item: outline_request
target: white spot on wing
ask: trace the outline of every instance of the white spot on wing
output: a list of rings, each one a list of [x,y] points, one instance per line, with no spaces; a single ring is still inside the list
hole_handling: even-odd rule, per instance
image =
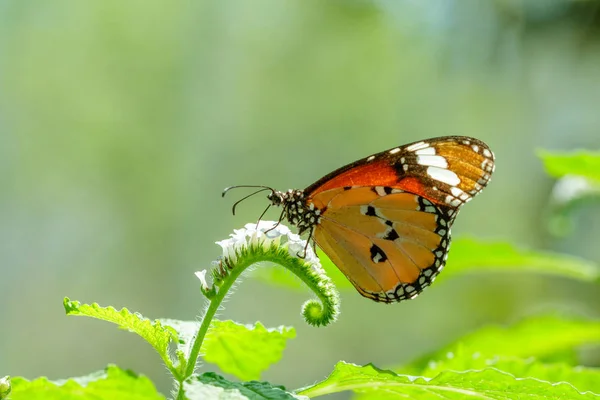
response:
[[[454,207],[456,207],[460,206],[462,202],[458,199],[455,198],[454,200],[450,202],[450,205]]]
[[[494,165],[492,161],[487,159],[484,159],[481,164],[481,169],[482,169],[487,172],[493,172],[493,169]]]
[[[395,148],[391,150],[390,149],[389,154],[395,154],[399,152],[400,152],[400,148]]]
[[[457,207],[461,205],[461,201],[458,199],[450,195],[447,195],[445,199],[445,202],[449,205],[453,207]]]
[[[427,148],[420,149],[416,151],[415,150],[415,154],[420,155],[435,155],[436,153],[435,148],[431,147],[425,147]]]
[[[367,159],[367,161],[373,161],[371,160],[375,159],[375,157],[373,154],[371,157],[370,155]]]
[[[394,230],[393,227],[387,227],[387,229],[383,232],[377,233],[376,236],[377,237],[382,239],[389,235],[391,232],[392,231]],[[384,223],[386,222],[382,221],[383,224],[386,224]]]
[[[450,191],[452,195],[454,195],[456,197],[460,197],[460,196],[465,193],[459,188],[457,187],[451,187]]]
[[[386,196],[386,193],[383,187],[382,186],[378,186],[374,188],[376,192],[379,196]]]
[[[461,181],[457,174],[447,169],[435,167],[430,165],[427,169],[427,174],[432,178],[443,183],[454,186],[458,185]]]
[[[407,151],[415,151],[424,148],[429,147],[429,145],[424,142],[418,142],[411,145],[406,148]]]
[[[431,156],[423,156],[419,155],[418,157],[417,155],[417,163],[421,165],[428,166],[432,166],[442,168],[447,168],[448,164],[445,158],[441,156],[429,155]]]

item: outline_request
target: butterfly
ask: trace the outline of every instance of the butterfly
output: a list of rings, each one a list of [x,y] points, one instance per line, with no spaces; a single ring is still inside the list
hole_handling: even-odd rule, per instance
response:
[[[462,205],[469,201],[486,187],[495,168],[494,154],[485,143],[475,138],[460,136],[446,136],[419,141],[384,151],[359,160],[333,171],[303,190],[278,191],[266,186],[236,186],[225,189],[223,196],[230,189],[236,187],[256,187],[261,189],[236,202],[233,209],[241,201],[257,193],[268,190],[269,206],[279,206],[283,209],[279,221],[286,220],[298,228],[299,234],[308,232],[309,242],[311,238],[343,273],[361,295],[379,302],[391,303],[414,298],[431,284],[444,267],[448,254],[451,238],[450,229]]]

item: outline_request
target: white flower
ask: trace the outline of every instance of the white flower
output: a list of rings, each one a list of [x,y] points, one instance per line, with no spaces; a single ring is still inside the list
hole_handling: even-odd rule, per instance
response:
[[[200,280],[202,288],[207,291],[211,288],[209,286],[207,283],[206,278],[207,270],[203,270],[195,273],[196,277]]]
[[[216,242],[223,250],[223,258],[229,258],[234,264],[237,260],[236,253],[251,245],[257,246],[261,246],[265,249],[269,249],[273,245],[287,247],[289,254],[293,257],[299,258],[304,255],[303,259],[312,265],[315,271],[322,271],[319,260],[312,248],[305,240],[301,239],[299,235],[292,233],[288,227],[280,223],[273,221],[260,221],[258,224],[254,223],[249,223],[245,225],[243,229],[234,230],[228,239]]]

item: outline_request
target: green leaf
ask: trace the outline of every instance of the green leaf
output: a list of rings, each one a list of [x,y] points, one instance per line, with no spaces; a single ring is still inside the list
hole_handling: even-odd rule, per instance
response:
[[[250,326],[238,324],[232,321],[225,321],[213,320],[211,324],[201,349],[205,361],[217,365],[225,372],[230,373],[243,380],[258,379],[261,372],[267,369],[270,365],[279,361],[286,344],[287,340],[295,337],[295,330],[290,327],[280,327],[276,329],[267,329],[260,323]],[[166,319],[160,319],[161,325],[170,326],[178,332],[178,351],[187,356],[200,325],[197,321],[185,321]]]
[[[253,400],[304,399],[308,400],[307,397],[297,395],[287,392],[283,386],[274,386],[267,382],[231,382],[220,376],[211,372],[198,376],[193,376],[184,382],[184,391],[188,400],[206,400],[210,399],[227,400],[241,400],[249,399]]]
[[[509,356],[487,356],[478,351],[474,353],[469,349],[459,344],[452,352],[448,352],[445,357],[439,360],[429,362],[426,368],[419,375],[433,377],[444,371],[450,370],[457,371],[478,370],[492,367],[511,374],[517,378],[535,378],[551,382],[565,381],[570,383],[580,391],[591,391],[595,393],[600,393],[600,369],[595,368],[575,367],[562,363],[542,363],[532,358],[525,359]]]
[[[89,305],[85,304],[65,298],[63,304],[67,315],[86,316],[110,322],[117,324],[120,328],[136,333],[148,342],[159,354],[169,369],[174,369],[173,362],[169,356],[168,349],[170,341],[178,342],[177,332],[172,328],[168,326],[163,326],[159,320],[152,322],[138,313],[132,313],[125,308],[118,310],[112,307],[102,307],[95,303]]]
[[[431,362],[423,375],[428,376],[435,376],[440,373],[447,370],[461,371],[482,369],[492,367],[511,374],[517,378],[534,378],[551,382],[568,382],[580,391],[589,391],[600,394],[600,369],[595,368],[575,367],[562,363],[545,364],[531,358],[526,360],[514,357],[497,356],[492,358],[487,358],[478,353],[467,353],[464,349],[460,349],[449,357],[439,362]]]
[[[471,238],[461,238],[453,242],[445,270],[439,277],[443,279],[467,272],[506,272],[515,271],[554,275],[591,282],[600,281],[600,268],[594,263],[577,257],[549,252],[522,250],[506,242],[486,242]]]
[[[600,369],[596,368],[588,368],[580,366],[574,367],[563,363],[544,364],[531,359],[525,360],[514,358],[503,357],[492,360],[488,360],[487,364],[503,371],[508,372],[517,377],[522,378],[529,377],[551,382],[567,382],[582,392],[589,391],[595,393],[600,394]]]
[[[238,324],[232,321],[223,321],[213,320],[202,347],[201,352],[205,361],[219,366],[222,371],[232,374],[242,380],[259,379],[262,371],[266,370],[270,365],[279,361],[288,339],[295,338],[295,330],[290,327],[280,327],[276,329],[267,329],[258,322],[253,326],[249,326]]]
[[[164,326],[174,329],[177,333],[177,348],[175,352],[175,357],[178,361],[176,369],[179,373],[173,374],[177,377],[184,377],[190,353],[191,347],[200,327],[200,322],[196,321],[186,321],[170,319],[157,319],[156,322],[158,322]]]
[[[580,319],[569,319],[556,316],[541,316],[526,319],[510,327],[488,326],[464,337],[438,351],[416,360],[408,365],[394,370],[407,374],[432,376],[441,370],[449,368],[462,369],[452,358],[457,354],[467,354],[488,359],[496,356],[535,357],[541,360],[549,360],[556,361],[557,354],[561,355],[583,344],[600,343],[600,321],[592,321]],[[437,365],[429,371],[432,361]]]
[[[31,381],[18,377],[12,378],[13,388],[11,395],[11,400],[50,400],[54,399],[61,400],[96,400],[101,399],[122,400],[165,400],[164,396],[157,392],[151,381],[146,377],[121,369],[116,366],[108,366],[105,370],[85,377],[69,379],[65,381],[51,381],[44,377]]]
[[[552,383],[530,378],[517,379],[512,375],[494,368],[461,372],[445,371],[432,378],[428,378],[397,374],[391,371],[380,370],[372,365],[361,366],[340,362],[329,377],[323,381],[307,388],[302,389],[298,393],[313,397],[349,390],[366,395],[365,399],[417,399],[421,400],[458,399],[472,398],[477,399],[593,399],[599,399],[600,395],[589,392],[582,393],[568,383]]]
[[[554,177],[559,178],[568,175],[575,175],[582,176],[600,182],[600,152],[583,151],[564,153],[566,152],[551,152],[542,150],[537,152],[538,156],[542,159],[545,168],[548,174]]]
[[[188,321],[169,319],[157,319],[156,321],[160,322],[163,326],[167,326],[173,328],[177,333],[178,344],[177,346],[178,350],[182,351],[186,355],[188,355],[191,347],[198,331],[200,326],[200,322],[196,321]]]

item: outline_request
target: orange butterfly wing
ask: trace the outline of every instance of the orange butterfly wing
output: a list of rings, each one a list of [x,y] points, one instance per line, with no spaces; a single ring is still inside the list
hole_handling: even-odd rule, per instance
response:
[[[494,168],[493,154],[483,142],[469,137],[444,137],[414,143],[377,154],[338,169],[304,190],[310,201],[322,216],[314,229],[314,239],[363,296],[382,302],[390,302],[413,298],[432,282],[444,266],[450,242],[450,227],[460,207],[483,189],[489,181]]]

